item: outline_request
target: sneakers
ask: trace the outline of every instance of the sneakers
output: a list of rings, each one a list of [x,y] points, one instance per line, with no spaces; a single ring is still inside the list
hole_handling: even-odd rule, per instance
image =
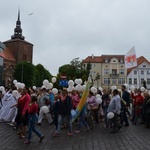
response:
[[[67,134],[68,136],[72,136],[73,135],[72,132],[68,132]]]
[[[42,141],[44,138],[43,134],[40,138],[39,142],[43,142]]]
[[[73,132],[75,133],[79,133],[81,131],[77,130],[75,131]]]
[[[55,137],[59,136],[59,133],[58,132],[54,132],[52,135]]]
[[[25,144],[29,144],[32,143],[28,140],[27,140],[23,143]]]
[[[35,124],[41,126],[41,123],[40,123]]]

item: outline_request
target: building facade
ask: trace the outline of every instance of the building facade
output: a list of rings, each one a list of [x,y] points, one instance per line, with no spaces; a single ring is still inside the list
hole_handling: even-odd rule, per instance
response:
[[[99,87],[106,88],[110,89],[112,85],[113,86],[118,86],[116,87],[121,88],[121,85],[126,83],[127,81],[127,69],[125,68],[124,59],[124,55],[105,55],[97,56],[91,55],[93,56],[89,56],[84,60],[83,61],[83,66],[86,67],[89,62],[91,65],[90,75],[92,79],[93,83],[94,86],[98,88]]]
[[[145,81],[146,83],[147,89],[150,89],[150,62],[144,57],[142,56],[138,58],[137,61],[137,66],[133,68],[128,69],[127,74],[127,79],[129,86],[133,85],[137,88],[139,88],[143,86],[143,82]]]

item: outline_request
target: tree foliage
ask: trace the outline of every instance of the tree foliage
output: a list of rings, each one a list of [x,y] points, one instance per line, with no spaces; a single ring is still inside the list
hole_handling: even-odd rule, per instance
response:
[[[26,86],[31,87],[34,85],[39,86],[41,86],[43,82],[44,79],[48,79],[50,81],[52,76],[49,72],[49,71],[44,68],[43,65],[39,64],[35,66],[32,63],[28,62],[20,62],[22,63],[18,63],[15,68],[14,73],[14,79],[15,79],[19,82],[24,83]]]
[[[14,77],[18,82],[25,83],[26,86],[30,86],[34,85],[34,77],[35,75],[34,72],[35,74],[34,69],[35,67],[32,63],[24,61],[25,62],[18,63],[15,68],[14,73]]]
[[[39,64],[35,66],[35,82],[36,86],[41,86],[43,82],[44,79],[46,79],[50,81],[52,77],[52,76],[49,72],[49,71],[45,69],[43,65]]]

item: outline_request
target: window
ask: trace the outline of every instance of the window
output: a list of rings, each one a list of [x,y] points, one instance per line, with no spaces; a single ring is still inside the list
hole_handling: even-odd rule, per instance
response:
[[[104,75],[109,74],[109,69],[104,69],[104,74],[106,74]]]
[[[137,84],[137,78],[134,78],[134,84]]]
[[[132,78],[129,78],[129,83],[131,86],[132,82]]]
[[[137,74],[137,70],[134,70],[134,74],[136,75]]]
[[[117,69],[112,69],[112,75],[117,75]]]
[[[105,63],[108,63],[108,59],[105,59]]]
[[[110,84],[110,78],[104,78],[104,84],[108,84],[106,85]]]
[[[119,73],[122,75],[124,75],[124,69],[120,69]]]
[[[147,70],[147,75],[150,75],[150,70]]]
[[[144,78],[141,78],[141,84],[143,84]]]
[[[125,84],[125,78],[118,78],[118,84]]]
[[[150,78],[147,78],[147,84],[150,85]]]
[[[141,70],[141,75],[144,75],[144,70]]]
[[[112,84],[115,85],[117,84],[117,79],[112,79]]]
[[[121,58],[120,63],[123,63],[123,59],[122,60]]]

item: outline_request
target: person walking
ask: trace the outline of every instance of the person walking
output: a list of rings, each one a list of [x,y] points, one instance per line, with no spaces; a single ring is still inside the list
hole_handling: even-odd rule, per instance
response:
[[[32,132],[33,132],[40,138],[39,142],[43,142],[41,141],[45,138],[44,137],[36,128],[36,123],[38,119],[37,112],[38,114],[38,106],[36,102],[37,102],[37,98],[36,96],[32,96],[31,99],[31,101],[28,108],[28,116],[29,114],[28,123],[28,139],[23,143],[26,144],[30,144],[32,136]]]

